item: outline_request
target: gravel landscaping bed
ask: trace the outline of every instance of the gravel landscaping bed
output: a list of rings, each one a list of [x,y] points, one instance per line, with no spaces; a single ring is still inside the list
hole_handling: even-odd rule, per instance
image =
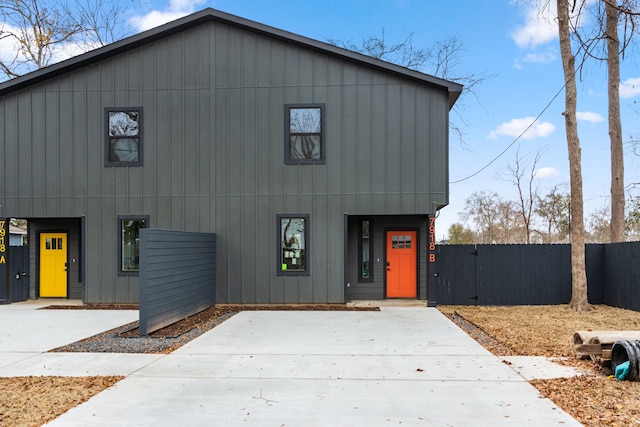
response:
[[[240,311],[255,310],[288,310],[339,311],[349,310],[366,311],[379,311],[378,307],[347,307],[343,305],[331,304],[301,304],[299,305],[217,305],[196,314],[152,333],[147,336],[140,336],[137,321],[122,326],[67,345],[50,350],[52,352],[99,352],[122,353],[169,353],[173,351],[215,327]],[[103,305],[91,309],[137,309],[137,306],[127,305]],[[87,306],[50,306],[45,309],[87,309]]]

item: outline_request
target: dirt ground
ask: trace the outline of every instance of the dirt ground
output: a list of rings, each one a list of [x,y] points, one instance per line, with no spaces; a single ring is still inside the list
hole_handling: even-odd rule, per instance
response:
[[[539,391],[586,426],[625,426],[640,425],[640,382],[617,381],[606,376],[598,364],[576,358],[573,353],[572,338],[576,330],[640,330],[640,313],[628,310],[599,306],[590,312],[576,313],[564,306],[526,306],[504,307],[440,306],[438,310],[451,317],[458,316],[458,323],[465,321],[473,326],[462,328],[496,355],[525,355],[563,358],[562,363],[587,369],[586,375],[569,379],[535,380],[531,382]],[[56,417],[120,380],[123,377],[90,377],[72,378],[50,377],[20,377],[16,378],[0,378],[0,425],[23,426],[39,426]],[[212,310],[172,327],[171,334],[180,333],[223,312],[228,313],[230,309],[226,307],[218,311]],[[304,309],[305,307],[288,307],[288,309]],[[260,307],[249,307],[253,309],[265,309]],[[233,307],[236,311],[243,308]]]

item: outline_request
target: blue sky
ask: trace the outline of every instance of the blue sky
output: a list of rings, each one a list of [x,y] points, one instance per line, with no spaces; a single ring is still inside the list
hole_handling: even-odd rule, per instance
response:
[[[476,89],[477,98],[470,96],[462,101],[459,109],[462,119],[453,113],[452,118],[464,131],[463,144],[453,134],[450,139],[450,205],[442,210],[436,223],[438,239],[443,237],[452,223],[461,222],[458,213],[463,210],[465,199],[475,191],[497,191],[503,198],[516,199],[516,191],[508,176],[507,167],[518,153],[526,166],[540,153],[536,182],[543,195],[554,185],[570,182],[563,115],[564,91],[552,102],[564,84],[555,24],[540,18],[535,11],[521,1],[497,0],[456,0],[444,1],[422,0],[208,0],[148,0],[144,7],[132,13],[131,23],[141,31],[207,7],[216,9],[321,41],[331,39],[350,40],[357,43],[365,36],[377,34],[383,29],[389,42],[404,40],[413,31],[413,46],[429,48],[436,42],[456,36],[464,48],[455,71],[456,75],[481,74],[493,76]],[[578,83],[579,130],[582,148],[585,203],[586,214],[607,204],[610,184],[609,144],[607,119],[606,70],[602,64],[590,63],[582,74],[582,81]],[[635,52],[630,52],[622,66],[621,106],[625,141],[640,133],[640,126],[635,103],[640,95],[640,73]],[[626,153],[626,184],[638,181],[638,160],[629,148]],[[542,113],[540,119],[514,144],[515,138]],[[485,167],[483,171],[468,179],[463,179]],[[499,159],[495,157],[511,146]]]

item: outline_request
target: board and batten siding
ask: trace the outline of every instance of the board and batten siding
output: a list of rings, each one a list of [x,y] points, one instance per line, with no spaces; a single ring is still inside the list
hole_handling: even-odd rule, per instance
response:
[[[211,307],[215,304],[216,270],[216,236],[212,233],[198,233],[151,229],[140,230],[140,307],[139,323],[140,335],[146,335]]]
[[[138,277],[117,276],[117,215],[150,215],[150,227],[184,231],[212,232],[218,234],[217,301],[233,303],[344,302],[343,215],[425,215],[448,203],[447,126],[449,101],[446,88],[433,86],[279,39],[216,21],[202,24],[0,97],[0,115],[5,126],[0,135],[4,174],[0,174],[4,217],[86,218],[86,302],[136,302]],[[324,103],[326,164],[284,165],[284,104]],[[108,107],[143,107],[143,167],[104,167],[105,111]],[[310,214],[309,246],[311,275],[302,277],[276,276],[277,218],[278,213]]]

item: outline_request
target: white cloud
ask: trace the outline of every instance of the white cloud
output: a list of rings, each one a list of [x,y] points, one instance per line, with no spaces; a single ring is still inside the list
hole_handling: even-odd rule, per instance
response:
[[[545,137],[551,134],[555,130],[555,126],[548,122],[535,122],[535,117],[523,117],[525,118],[513,119],[509,122],[502,123],[495,129],[490,132],[489,137],[494,138],[501,136],[519,137],[521,135],[521,139],[531,139],[541,137]]]
[[[154,10],[144,15],[134,16],[130,21],[131,25],[139,31],[144,31],[161,25],[180,18],[196,11],[196,8],[206,2],[206,0],[171,0],[168,7],[164,10]]]
[[[619,92],[621,98],[632,98],[640,95],[640,78],[629,78],[623,81],[620,85]]]
[[[560,174],[558,170],[552,167],[545,166],[538,169],[534,172],[535,176],[535,177],[544,179],[545,178],[551,178],[558,177]]]
[[[593,123],[601,122],[604,121],[604,117],[597,113],[586,111],[582,112],[576,112],[576,117],[578,120],[585,121]]]
[[[555,3],[550,1],[549,6],[540,11],[536,6],[527,6],[526,18],[525,23],[509,34],[519,48],[526,49],[534,48],[552,41],[557,37],[558,29],[554,19],[557,16]]]
[[[535,63],[548,64],[554,61],[557,57],[556,53],[554,49],[548,49],[544,52],[535,52],[527,54],[522,60],[524,62]]]

